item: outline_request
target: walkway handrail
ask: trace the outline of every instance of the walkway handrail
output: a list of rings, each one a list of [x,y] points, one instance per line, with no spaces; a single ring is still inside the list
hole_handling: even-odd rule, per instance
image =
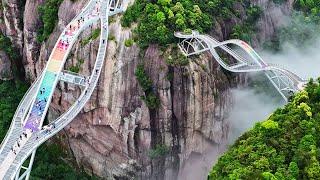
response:
[[[63,73],[64,73],[73,75],[81,77],[87,77],[85,76],[75,72],[64,70],[62,71],[60,72]]]
[[[189,34],[186,34],[179,32],[174,33],[175,36],[184,40],[178,44],[179,47],[185,56],[202,53],[203,51],[202,49],[198,49],[199,47],[196,43],[200,41],[206,43],[209,48],[208,49],[216,61],[225,69],[229,71],[238,73],[243,72],[264,72],[265,74],[279,92],[282,97],[287,101],[289,90],[295,92],[301,90],[307,81],[302,79],[297,75],[290,71],[278,65],[266,63],[263,60],[256,51],[245,42],[237,39],[233,39],[221,42],[207,35],[200,35],[197,31],[193,31]],[[232,56],[239,62],[238,65],[230,65],[224,62],[216,51],[216,47],[219,47]],[[253,62],[247,62],[247,60],[228,46],[228,44],[233,44],[238,46],[241,48],[252,58]],[[189,52],[191,45],[194,52]],[[242,63],[245,61],[246,65]],[[196,41],[193,40],[196,39]],[[187,48],[184,47],[187,46]]]
[[[119,7],[119,2],[114,2],[116,3],[112,4],[111,3],[116,0],[99,0],[100,6],[100,18],[96,18],[98,20],[100,19],[101,29],[101,33],[100,38],[99,47],[93,72],[90,77],[90,84],[86,85],[79,98],[67,111],[54,121],[47,126],[51,127],[54,123],[55,126],[49,134],[45,133],[45,130],[36,131],[31,134],[31,136],[18,152],[12,162],[8,167],[4,176],[4,179],[12,179],[13,177],[31,153],[33,153],[32,158],[34,155],[34,153],[37,148],[48,139],[57,133],[70,123],[81,110],[90,98],[98,82],[103,66],[105,58],[107,45],[108,35],[108,17],[112,14],[116,14],[114,11],[118,12],[122,12],[123,8]],[[71,36],[75,39],[86,26],[80,26],[80,29],[76,31],[76,33]],[[110,14],[110,6],[114,5],[113,12]],[[97,0],[91,0],[88,4],[93,2],[97,2]],[[71,48],[67,48],[67,54],[70,52]],[[72,46],[73,40],[70,43]],[[58,72],[61,73],[62,69]],[[79,14],[83,14],[83,10],[82,12]],[[38,78],[42,80],[43,78]],[[39,89],[34,87],[32,88]],[[64,33],[65,31],[61,32]],[[103,3],[100,2],[103,1]]]
[[[3,139],[3,140],[0,145],[0,152],[2,152],[4,146],[3,145],[7,142],[9,134],[11,134],[15,123],[15,119],[17,118],[19,113],[20,113],[21,109],[27,99],[28,101],[29,99],[28,97],[32,95],[33,93],[30,94],[30,91],[34,90],[37,86],[36,85],[40,82],[39,80],[41,79],[43,71],[42,71],[40,76],[38,76],[34,82],[31,85],[28,89],[26,93],[24,95],[22,99],[19,103],[19,105],[18,105],[14,115],[8,131]],[[26,113],[27,111],[28,110],[24,111]],[[31,103],[30,100],[29,103]]]

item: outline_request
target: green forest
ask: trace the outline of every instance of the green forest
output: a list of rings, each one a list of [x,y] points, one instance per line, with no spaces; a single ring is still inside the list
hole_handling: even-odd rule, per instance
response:
[[[90,176],[83,171],[82,169],[78,168],[76,164],[72,164],[73,160],[63,147],[57,142],[51,142],[46,143],[38,148],[33,168],[31,172],[31,176],[30,179],[39,180],[44,180],[42,179],[50,180],[48,179],[57,180],[92,180],[96,180],[100,178],[94,176]]]
[[[141,0],[136,0],[133,5],[126,10],[122,19],[122,27],[129,27],[134,23],[138,23],[137,27],[134,31],[138,42],[141,47],[145,47],[152,43],[155,43],[164,46],[176,42],[173,33],[176,31],[182,31],[187,32],[191,30],[197,30],[200,32],[207,32],[211,30],[215,21],[232,19],[234,17],[241,19],[242,22],[233,27],[232,36],[237,37],[241,37],[247,40],[250,40],[250,34],[254,34],[255,24],[256,20],[260,17],[261,11],[259,7],[254,5],[248,0],[226,0],[222,1],[218,0],[203,1],[199,0],[159,0],[155,1]],[[236,3],[242,5],[245,9],[246,17],[240,17],[240,11],[234,8]]]
[[[241,136],[218,161],[208,175],[208,179],[212,180],[227,179],[266,179],[270,180],[295,179],[320,179],[320,165],[319,161],[320,153],[320,83],[320,79],[317,81],[311,80],[308,84],[304,91],[299,92],[291,98],[289,103],[283,108],[277,109],[267,120],[258,123],[250,130]]]

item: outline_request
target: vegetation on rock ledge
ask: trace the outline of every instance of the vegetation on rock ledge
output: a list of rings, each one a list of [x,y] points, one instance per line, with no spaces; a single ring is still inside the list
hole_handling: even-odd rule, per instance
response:
[[[145,47],[152,43],[163,45],[169,44],[175,42],[173,31],[184,31],[197,30],[201,32],[206,32],[212,29],[214,20],[222,19],[227,20],[233,18],[241,18],[239,11],[235,9],[235,4],[239,3],[246,8],[246,14],[245,25],[240,24],[237,26],[246,27],[241,29],[238,28],[234,30],[242,30],[233,33],[238,36],[245,32],[246,36],[253,33],[253,29],[255,22],[260,16],[261,11],[259,7],[253,5],[247,0],[235,1],[237,0],[227,0],[223,1],[215,0],[206,1],[178,0],[159,0],[155,2],[151,2],[146,0],[136,0],[134,4],[127,9],[122,19],[122,26],[129,27],[133,22],[137,22],[138,26],[135,31],[139,38],[139,43],[141,47]]]
[[[0,31],[0,50],[2,50],[6,52],[11,60],[17,61],[19,57],[17,50],[16,50],[11,41],[7,36],[4,36]]]
[[[44,4],[38,7],[39,15],[40,13],[40,18],[42,22],[42,27],[41,25],[38,31],[37,41],[38,40],[40,42],[47,40],[47,39],[53,31],[58,21],[58,12],[60,4],[64,1],[62,0],[46,0]]]
[[[144,65],[143,64],[139,64],[137,68],[135,74],[136,77],[142,89],[145,93],[145,96],[142,97],[146,104],[150,109],[155,109],[160,106],[160,101],[158,97],[156,96],[154,91],[153,90],[153,86],[152,81],[148,75],[146,73],[144,69]]]
[[[239,1],[235,0],[227,0],[223,1],[215,0],[204,1],[194,0],[160,0],[154,1],[140,0],[136,0],[131,7],[129,6],[121,20],[122,26],[129,27],[134,23],[138,23],[134,31],[134,40],[141,48],[145,48],[152,44],[157,44],[167,52],[165,59],[167,64],[170,66],[183,66],[188,65],[188,59],[184,58],[179,54],[171,54],[177,51],[167,51],[171,46],[177,42],[177,38],[174,37],[174,32],[177,31],[189,32],[192,30],[197,30],[203,33],[210,31],[213,27],[215,22],[228,21],[235,18],[238,23],[236,26],[235,25],[229,35],[249,41],[251,36],[254,32],[255,23],[260,16],[262,11],[259,7],[255,6],[248,0],[243,0]],[[157,107],[159,102],[151,87],[146,91],[146,96],[143,98],[149,107],[153,109]],[[146,83],[153,84],[149,83],[147,75],[139,65],[136,71],[136,76],[141,86]],[[234,8],[238,5],[245,7],[245,15],[241,16],[241,9]],[[130,47],[134,42],[127,40],[125,43],[126,47]]]

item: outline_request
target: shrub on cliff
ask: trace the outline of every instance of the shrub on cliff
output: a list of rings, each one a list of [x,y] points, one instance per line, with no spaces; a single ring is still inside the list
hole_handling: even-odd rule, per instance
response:
[[[12,44],[12,43],[8,37],[3,35],[0,31],[0,50],[2,50],[6,52],[12,61],[13,60],[17,60],[19,56],[18,55],[17,51]]]
[[[208,175],[208,179],[212,180],[225,179],[316,179],[320,179],[320,140],[319,136],[320,132],[320,78],[318,82],[310,81],[304,91],[302,91],[295,95],[285,107],[277,110],[265,121],[257,123],[254,128],[243,134],[227,152],[221,157]]]
[[[40,13],[40,18],[42,22],[43,25],[39,28],[38,33],[37,40],[40,42],[42,42],[46,40],[50,35],[53,31],[57,23],[58,19],[58,12],[60,4],[64,1],[62,0],[46,0],[44,4],[38,7],[39,15]]]
[[[139,84],[144,92],[145,94],[142,98],[142,100],[144,100],[146,104],[150,109],[154,109],[158,108],[160,104],[160,100],[159,99],[156,95],[153,89],[153,84],[151,79],[145,71],[144,69],[144,65],[142,64],[141,64],[137,66],[135,73],[136,79],[138,80]]]

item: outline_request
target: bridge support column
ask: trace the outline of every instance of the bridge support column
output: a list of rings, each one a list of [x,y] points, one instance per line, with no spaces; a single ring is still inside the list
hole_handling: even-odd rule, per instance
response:
[[[36,152],[36,150],[34,150],[31,155],[30,158],[29,164],[28,167],[21,166],[15,177],[15,180],[21,180],[26,179],[24,180],[29,180],[31,171],[32,169],[33,164]],[[20,173],[21,169],[24,169],[25,170],[21,176],[20,177]]]
[[[266,76],[275,88],[279,93],[286,103],[287,101],[288,103],[288,100],[286,96],[285,96],[281,90],[282,89],[279,89],[278,85],[274,82],[272,78],[266,73],[265,74]]]

